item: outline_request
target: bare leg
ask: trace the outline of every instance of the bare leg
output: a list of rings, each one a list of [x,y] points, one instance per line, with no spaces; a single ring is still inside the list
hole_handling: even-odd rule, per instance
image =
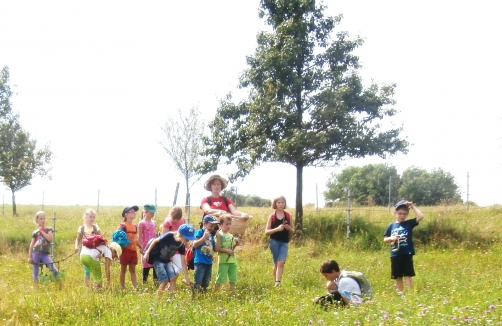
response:
[[[127,265],[122,265],[121,263],[120,278],[120,284],[122,288],[125,286],[125,276],[127,269]]]
[[[220,284],[216,283],[215,285],[214,292],[218,292],[220,290],[221,286]]]
[[[136,266],[135,264],[129,264],[129,270],[131,277],[131,281],[134,288],[137,288],[137,284],[136,269],[135,270]]]
[[[284,268],[285,261],[283,260],[279,260],[276,265],[277,265],[276,269],[275,278],[276,283],[278,281],[279,283],[282,279]]]
[[[413,286],[412,277],[410,276],[405,276],[405,282],[408,290],[412,292],[413,290]]]
[[[160,299],[162,296],[162,294],[166,287],[169,282],[170,281],[167,281],[160,283],[157,293],[157,299]]]
[[[38,279],[36,280],[34,280],[34,287],[35,289],[39,289],[39,285],[40,283]]]
[[[232,293],[235,292],[235,283],[229,283],[229,288]]]
[[[402,293],[403,291],[403,278],[401,277],[402,278],[397,278],[396,281],[396,287],[398,292]]]
[[[273,269],[273,275],[274,281],[276,280],[277,266],[277,264],[274,264]]]
[[[90,284],[90,277],[85,276],[84,279],[85,284],[88,288]]]
[[[172,294],[174,294],[175,293],[177,289],[176,284],[176,277],[170,280],[170,285],[169,289]]]

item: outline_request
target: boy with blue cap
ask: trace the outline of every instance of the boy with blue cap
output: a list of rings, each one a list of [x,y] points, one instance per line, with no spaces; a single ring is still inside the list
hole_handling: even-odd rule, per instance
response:
[[[218,230],[219,221],[214,219],[213,215],[209,214],[203,217],[202,226],[203,228],[196,231],[194,236],[198,239],[193,243],[194,253],[194,265],[195,269],[194,276],[195,290],[203,293],[207,291],[207,287],[209,286],[212,274],[212,268],[215,245],[215,235]]]
[[[396,280],[396,286],[398,293],[402,294],[403,290],[403,276],[408,289],[413,290],[412,279],[415,274],[413,263],[413,256],[415,253],[412,237],[413,228],[417,226],[424,216],[423,213],[410,201],[402,200],[395,204],[395,209],[393,214],[396,218],[396,222],[389,224],[384,234],[384,243],[391,243],[391,250],[390,254],[391,262],[391,278]],[[414,211],[416,217],[412,219],[407,220],[410,209]]]
[[[185,246],[188,241],[196,240],[194,228],[190,225],[184,224],[180,226],[176,232],[168,232],[150,241],[143,256],[143,260],[153,265],[158,279],[159,285],[157,293],[157,297],[160,298],[168,283],[170,283],[169,291],[173,294],[176,290],[176,277],[175,270],[173,265],[172,258],[178,251],[181,256],[181,268],[183,271],[185,278],[184,282],[188,285],[190,284],[188,272],[185,257]]]

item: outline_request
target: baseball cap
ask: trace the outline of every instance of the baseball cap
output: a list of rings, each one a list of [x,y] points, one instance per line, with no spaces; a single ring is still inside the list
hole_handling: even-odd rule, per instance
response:
[[[195,230],[191,225],[187,224],[183,224],[178,228],[178,232],[186,239],[190,241],[196,240],[196,238],[194,234],[195,232]]]
[[[205,215],[203,219],[203,223],[219,224],[219,221],[215,220],[217,219],[214,219],[213,215],[209,214],[210,215]]]
[[[145,204],[144,207],[144,209],[150,211],[150,212],[155,214],[159,212],[156,210],[156,206],[152,204]]]
[[[134,209],[136,213],[139,209],[138,206],[134,205],[136,206],[129,206],[125,207],[122,213],[122,217],[125,217],[125,215],[129,210]]]
[[[394,207],[396,208],[394,209],[397,209],[402,206],[406,206],[407,209],[409,207],[406,204],[407,200],[402,200],[400,201],[397,203],[396,203]]]

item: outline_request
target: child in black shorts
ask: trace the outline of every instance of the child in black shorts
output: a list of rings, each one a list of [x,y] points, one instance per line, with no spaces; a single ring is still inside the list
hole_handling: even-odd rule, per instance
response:
[[[397,220],[389,225],[384,233],[384,243],[391,243],[391,250],[390,254],[391,262],[391,278],[396,280],[396,288],[399,293],[403,293],[403,276],[409,290],[413,290],[412,278],[415,274],[413,264],[413,256],[415,253],[412,237],[413,228],[418,225],[424,216],[420,210],[410,201],[402,200],[395,205],[394,215]],[[416,217],[412,219],[407,220],[410,209],[414,211]]]

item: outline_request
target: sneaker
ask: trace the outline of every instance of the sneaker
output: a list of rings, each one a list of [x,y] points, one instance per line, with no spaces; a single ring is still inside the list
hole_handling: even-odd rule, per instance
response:
[[[282,284],[281,283],[280,281],[276,281],[274,285],[274,287],[278,287]]]

